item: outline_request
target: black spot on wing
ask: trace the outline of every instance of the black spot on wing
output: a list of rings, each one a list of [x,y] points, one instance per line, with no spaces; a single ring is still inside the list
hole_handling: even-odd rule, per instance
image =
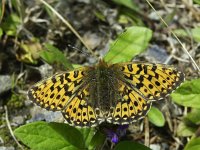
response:
[[[67,77],[71,74],[67,72],[65,75],[65,80],[68,80],[66,81],[71,82],[71,79]]]
[[[75,72],[74,70],[74,74],[73,77],[76,78],[78,77],[79,73],[80,72],[76,70]]]
[[[133,79],[134,76],[131,74],[127,75],[124,75],[125,78],[130,80],[134,80]]]
[[[139,64],[136,66],[140,69],[136,72],[136,74],[140,74],[140,73],[143,69],[141,64]]]
[[[54,83],[56,83],[57,82],[55,77],[56,76],[52,77],[51,81]]]
[[[127,67],[130,72],[134,71],[133,70],[132,64],[128,64]]]

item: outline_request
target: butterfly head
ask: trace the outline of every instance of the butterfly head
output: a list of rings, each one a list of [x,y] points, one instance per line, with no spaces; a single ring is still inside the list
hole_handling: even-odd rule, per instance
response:
[[[103,67],[107,68],[108,66],[108,65],[103,59],[99,59],[99,63],[97,64],[99,67]]]

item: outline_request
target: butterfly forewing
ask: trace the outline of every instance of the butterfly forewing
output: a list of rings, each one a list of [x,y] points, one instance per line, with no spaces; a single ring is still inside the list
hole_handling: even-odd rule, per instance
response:
[[[37,104],[43,108],[45,108],[49,110],[57,111],[58,110],[62,110],[67,104],[70,100],[79,90],[80,86],[83,81],[83,75],[86,71],[86,68],[80,68],[82,69],[66,72],[62,72],[64,73],[57,74],[45,80],[39,82],[29,89],[28,94],[29,98]]]
[[[184,80],[184,74],[173,67],[171,66],[159,64],[131,63],[124,63],[120,64],[114,64],[121,69],[124,79],[124,84],[126,83],[131,86],[131,87],[136,89],[139,90],[140,94],[148,100],[158,100],[168,95],[169,94],[179,86]]]

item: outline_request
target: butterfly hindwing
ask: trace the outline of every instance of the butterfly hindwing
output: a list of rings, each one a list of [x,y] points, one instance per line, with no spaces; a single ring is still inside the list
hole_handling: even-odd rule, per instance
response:
[[[111,114],[110,120],[107,121],[116,124],[128,124],[136,121],[144,117],[149,110],[151,106],[151,101],[148,101],[138,93],[137,89],[133,89],[130,87],[122,83],[121,83],[118,91],[120,96],[118,101]]]
[[[80,127],[88,126],[92,127],[95,126],[101,122],[101,117],[99,117],[99,114],[97,114],[93,107],[88,103],[89,93],[87,87],[88,86],[84,86],[84,88],[78,92],[78,93],[69,103],[66,108],[62,111],[63,115],[68,123],[68,124]]]

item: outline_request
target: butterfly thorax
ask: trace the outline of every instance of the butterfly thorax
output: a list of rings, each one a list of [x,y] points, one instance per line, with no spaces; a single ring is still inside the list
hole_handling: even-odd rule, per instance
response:
[[[114,68],[111,69],[109,65],[103,61],[100,61],[91,72],[92,76],[92,80],[90,81],[89,92],[91,95],[89,99],[90,103],[96,108],[99,108],[105,116],[106,115],[111,107],[116,103],[116,99],[117,97],[115,93],[116,93],[118,87],[116,75],[116,71],[113,70]]]

